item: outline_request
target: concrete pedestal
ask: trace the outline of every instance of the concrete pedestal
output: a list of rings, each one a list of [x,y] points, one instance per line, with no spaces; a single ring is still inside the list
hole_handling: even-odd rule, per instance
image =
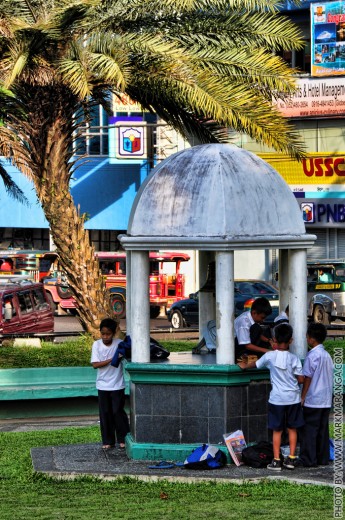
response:
[[[215,355],[210,354],[206,356],[192,356],[203,361],[196,364],[178,364],[170,360],[166,363],[147,364],[127,363],[126,369],[130,376],[131,416],[131,434],[127,443],[127,453],[132,459],[155,460],[167,458],[178,460],[188,455],[194,446],[206,443],[217,445],[224,443],[223,434],[239,429],[243,430],[247,442],[251,442],[268,439],[267,420],[267,406],[270,387],[268,372],[259,370],[243,371],[235,365],[216,365]]]

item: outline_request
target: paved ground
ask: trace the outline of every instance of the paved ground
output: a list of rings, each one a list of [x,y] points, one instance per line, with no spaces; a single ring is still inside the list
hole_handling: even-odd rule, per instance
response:
[[[230,481],[240,483],[244,481],[258,482],[256,481],[269,478],[278,479],[283,479],[303,484],[312,484],[333,485],[334,479],[334,470],[332,465],[315,468],[300,468],[293,470],[284,470],[280,472],[270,472],[266,469],[255,469],[244,466],[227,465],[224,469],[201,471],[189,470],[176,466],[171,469],[150,469],[148,466],[158,464],[154,462],[129,460],[124,450],[117,448],[109,450],[103,450],[100,443],[88,444],[56,446],[41,448],[32,448],[31,453],[34,470],[38,472],[61,478],[72,478],[82,475],[92,475],[108,479],[126,476],[131,476],[144,480],[157,480],[162,478],[168,480],[192,482],[203,480]],[[14,432],[58,429],[71,426],[80,427],[99,424],[97,416],[86,416],[88,417],[64,418],[47,418],[26,420],[0,420],[0,431]]]

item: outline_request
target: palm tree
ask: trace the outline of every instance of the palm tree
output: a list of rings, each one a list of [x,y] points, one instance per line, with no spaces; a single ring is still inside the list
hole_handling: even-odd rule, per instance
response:
[[[276,149],[298,157],[303,153],[297,134],[272,106],[272,98],[290,95],[294,89],[292,71],[274,52],[283,49],[301,48],[302,42],[297,29],[276,11],[276,0],[132,0],[0,0],[0,86],[12,93],[1,98],[3,124],[0,128],[0,154],[6,157],[33,181],[37,195],[50,226],[52,236],[74,295],[79,305],[80,319],[86,331],[97,335],[100,319],[111,312],[104,285],[84,224],[85,217],[74,204],[69,185],[75,164],[73,157],[73,142],[95,103],[108,107],[109,94],[127,94],[145,108],[155,112],[184,135],[195,134],[203,143],[227,140],[226,127],[246,133],[258,141]]]

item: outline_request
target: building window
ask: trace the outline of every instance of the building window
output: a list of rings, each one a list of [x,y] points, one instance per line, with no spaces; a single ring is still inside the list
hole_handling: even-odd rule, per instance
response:
[[[91,112],[91,121],[88,123],[79,130],[74,143],[74,151],[75,155],[104,156],[108,156],[108,116],[102,106],[99,105],[94,107]]]

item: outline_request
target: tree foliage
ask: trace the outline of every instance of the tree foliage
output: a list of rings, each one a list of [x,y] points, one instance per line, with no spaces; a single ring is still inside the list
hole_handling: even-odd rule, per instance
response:
[[[272,105],[272,98],[290,95],[294,89],[293,72],[276,53],[282,49],[301,49],[302,41],[297,28],[287,19],[277,13],[277,2],[272,0],[131,0],[0,0],[0,115],[5,123],[0,128],[0,154],[6,157],[33,181],[70,282],[80,307],[81,319],[86,329],[94,331],[100,316],[110,312],[104,301],[104,287],[99,279],[97,263],[86,250],[91,248],[83,226],[83,217],[75,206],[69,190],[69,184],[74,166],[72,144],[95,102],[109,108],[109,93],[118,96],[125,93],[144,108],[155,112],[184,135],[194,134],[203,142],[227,141],[227,128],[246,133],[259,142],[297,157],[303,153],[297,133]]]

